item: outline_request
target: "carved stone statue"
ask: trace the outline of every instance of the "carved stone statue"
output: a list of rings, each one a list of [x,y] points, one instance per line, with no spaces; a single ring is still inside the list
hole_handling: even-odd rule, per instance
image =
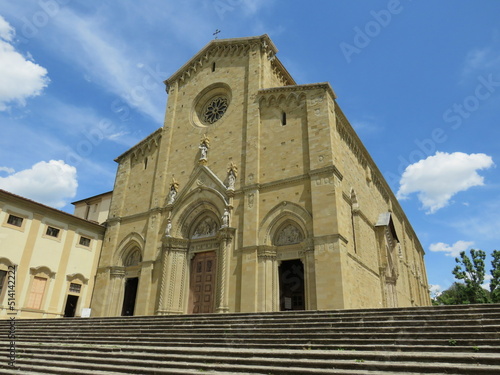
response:
[[[238,171],[236,166],[232,161],[228,169],[228,189],[233,190],[234,190],[235,186],[236,179],[237,175],[237,171]]]
[[[229,225],[229,221],[230,215],[228,209],[226,208],[222,217],[222,227],[226,227],[226,229]]]
[[[202,162],[206,162],[207,160],[209,145],[209,139],[206,134],[205,134],[201,141],[199,148],[200,150],[200,157],[199,161]]]
[[[168,219],[167,226],[166,225],[165,235],[166,237],[170,237],[171,235],[172,224],[170,219]]]
[[[176,181],[174,177],[172,177],[172,182],[170,186],[170,189],[167,202],[169,204],[173,204],[177,195],[179,186],[178,182]]]

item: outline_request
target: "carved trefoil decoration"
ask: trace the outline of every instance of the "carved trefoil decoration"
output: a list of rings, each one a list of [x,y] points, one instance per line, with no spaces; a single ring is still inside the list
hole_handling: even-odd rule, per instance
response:
[[[304,238],[302,231],[294,224],[287,224],[279,231],[275,238],[275,245],[279,246],[296,244],[302,242]]]

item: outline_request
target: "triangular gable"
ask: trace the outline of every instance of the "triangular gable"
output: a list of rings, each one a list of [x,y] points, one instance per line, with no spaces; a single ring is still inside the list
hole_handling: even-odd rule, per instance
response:
[[[199,189],[207,189],[214,192],[216,194],[227,204],[229,204],[228,196],[226,192],[227,188],[224,183],[210,168],[205,165],[198,165],[193,171],[186,185],[180,188],[180,192],[178,198],[177,196],[176,201],[181,201],[190,193],[194,190]]]
[[[244,51],[248,52],[254,43],[259,43],[267,55],[272,62],[274,69],[278,71],[287,85],[295,85],[296,83],[289,73],[276,56],[277,48],[267,34],[259,36],[251,37],[220,39],[214,39],[207,44],[194,56],[164,82],[168,94],[170,89],[176,81],[182,82],[194,75],[208,62],[211,56],[218,53],[225,54],[239,54]]]

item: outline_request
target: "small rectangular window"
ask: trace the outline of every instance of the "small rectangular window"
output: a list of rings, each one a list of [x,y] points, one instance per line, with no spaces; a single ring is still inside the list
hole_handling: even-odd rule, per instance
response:
[[[281,125],[284,126],[287,124],[286,112],[282,112],[282,114]]]
[[[76,293],[80,293],[81,289],[81,285],[79,284],[74,283],[70,283],[69,292]]]
[[[79,244],[83,246],[87,246],[86,247],[90,246],[91,239],[86,237],[81,236],[80,239]]]
[[[21,227],[23,222],[23,218],[10,214],[8,218],[7,223],[14,226]]]
[[[56,239],[59,235],[60,229],[49,226],[47,228],[46,234],[47,236],[56,237]]]

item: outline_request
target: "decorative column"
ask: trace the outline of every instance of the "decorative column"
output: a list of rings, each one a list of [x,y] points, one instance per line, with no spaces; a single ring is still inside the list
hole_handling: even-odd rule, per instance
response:
[[[232,252],[232,244],[236,229],[224,225],[218,232],[218,239],[220,244],[217,256],[218,261],[217,284],[217,296],[216,303],[217,301],[216,313],[226,313],[229,311],[228,296],[229,265],[230,255]]]
[[[161,276],[159,297],[157,306],[156,315],[160,315],[181,314],[185,312],[185,291],[187,287],[186,276],[188,263],[187,254],[189,240],[165,236],[163,240],[162,250],[163,254],[162,259],[162,272]]]

